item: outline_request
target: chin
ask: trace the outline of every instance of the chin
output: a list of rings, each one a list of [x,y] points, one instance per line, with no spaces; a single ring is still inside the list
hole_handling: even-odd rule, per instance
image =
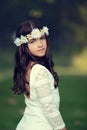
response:
[[[45,53],[44,53],[37,55],[37,57],[41,57],[45,56]]]
[[[44,57],[46,55],[38,55],[40,56],[36,56],[39,57]]]

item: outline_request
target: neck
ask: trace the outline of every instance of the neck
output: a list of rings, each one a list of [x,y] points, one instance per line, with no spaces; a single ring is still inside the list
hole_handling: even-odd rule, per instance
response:
[[[32,61],[40,64],[45,65],[45,57],[40,57],[34,56],[34,61]]]

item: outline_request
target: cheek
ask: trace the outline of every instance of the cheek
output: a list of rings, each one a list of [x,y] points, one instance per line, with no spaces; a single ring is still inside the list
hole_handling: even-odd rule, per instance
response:
[[[28,49],[31,50],[33,49],[33,46],[29,44],[28,45]]]
[[[36,47],[32,45],[28,45],[29,52],[33,54],[35,53],[35,49]]]
[[[44,45],[47,50],[47,42],[45,42]]]
[[[46,49],[47,48],[47,44],[46,40],[44,42],[43,40],[43,45]]]

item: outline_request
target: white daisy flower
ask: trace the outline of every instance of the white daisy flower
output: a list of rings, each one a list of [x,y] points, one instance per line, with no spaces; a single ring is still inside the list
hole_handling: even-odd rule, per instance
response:
[[[21,41],[20,38],[16,38],[14,42],[17,46],[20,46],[21,45]]]
[[[30,34],[28,34],[27,37],[29,40],[33,39],[33,36]]]
[[[49,29],[45,26],[46,27],[42,27],[44,28],[42,29],[45,34],[48,35],[49,35],[49,30],[48,32]]]
[[[48,37],[49,33],[48,29],[49,30],[46,26],[45,26],[41,29],[36,28],[32,30],[31,34],[29,34],[25,36],[21,35],[21,37],[20,38],[16,38],[14,42],[17,46],[19,46],[24,43],[28,43],[28,38],[30,40],[34,38],[36,39],[41,37],[42,35],[46,34]]]
[[[23,43],[27,43],[28,42],[28,38],[27,40],[26,36],[21,35],[21,42]]]
[[[31,34],[33,37],[33,38],[37,39],[35,38],[40,38],[41,37],[41,33],[39,29],[37,28],[36,28],[32,30]]]
[[[22,35],[21,36],[20,38],[16,38],[14,42],[17,46],[19,46],[24,43],[27,43],[28,41],[26,37]]]

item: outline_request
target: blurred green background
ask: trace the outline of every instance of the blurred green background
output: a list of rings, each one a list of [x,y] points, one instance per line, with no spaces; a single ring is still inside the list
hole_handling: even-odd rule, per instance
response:
[[[14,59],[14,55],[16,47],[13,43],[13,35],[19,24],[24,21],[32,18],[39,19],[43,24],[48,26],[49,28],[50,34],[51,48],[55,65],[55,69],[58,73],[60,80],[59,87],[60,91],[61,101],[60,109],[68,130],[87,130],[87,0],[25,0],[27,1],[21,0],[1,0],[0,3],[0,39],[0,130],[15,130],[17,124],[21,117],[25,106],[24,103],[24,99],[23,95],[19,96],[17,95],[13,95],[11,88],[13,84],[13,79]]]

